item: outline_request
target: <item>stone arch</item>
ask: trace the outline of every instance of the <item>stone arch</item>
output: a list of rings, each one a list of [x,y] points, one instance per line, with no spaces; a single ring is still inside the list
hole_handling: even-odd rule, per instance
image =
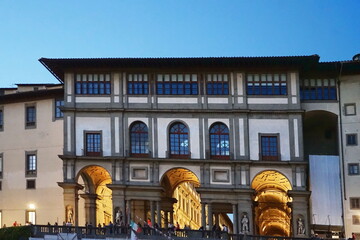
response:
[[[282,236],[286,237],[291,235],[291,209],[288,204],[293,200],[288,195],[288,191],[293,189],[289,180],[285,175],[278,171],[272,170],[266,170],[257,174],[252,181],[251,187],[255,190],[254,198],[255,208],[254,206],[255,219],[255,223],[257,234],[261,235],[278,236]]]

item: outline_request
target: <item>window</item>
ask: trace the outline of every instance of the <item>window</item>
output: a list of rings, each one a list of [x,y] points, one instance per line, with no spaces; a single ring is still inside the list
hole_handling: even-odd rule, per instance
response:
[[[128,75],[127,88],[127,93],[131,95],[137,95],[135,94],[143,95],[147,95],[149,92],[149,86],[148,79],[148,75],[144,74],[130,74]]]
[[[228,95],[229,93],[229,88],[228,75],[226,74],[207,74],[207,80],[206,84],[207,92],[208,95]]]
[[[355,116],[356,114],[356,105],[355,103],[351,103],[349,104],[344,104],[345,116]]]
[[[0,108],[0,131],[4,130],[3,129],[4,121],[3,110],[4,109]]]
[[[2,191],[2,181],[0,181],[0,191]]]
[[[147,125],[141,122],[135,122],[131,127],[130,131],[131,147],[131,155],[134,156],[145,156],[149,153],[148,148],[148,130]]]
[[[228,159],[230,154],[229,147],[229,130],[225,124],[220,123],[216,123],[211,126],[210,131],[210,152],[211,158],[223,158]]]
[[[110,74],[76,74],[76,83],[75,87],[76,91],[76,94],[91,95],[107,95],[111,94],[111,87]]]
[[[63,118],[63,112],[61,111],[61,107],[64,106],[64,100],[62,99],[55,99],[55,118]]]
[[[350,198],[350,209],[360,209],[360,198]]]
[[[356,146],[357,144],[357,134],[346,134],[346,145],[349,146]]]
[[[35,179],[31,179],[31,180],[28,179],[26,183],[26,188],[29,189],[35,189],[36,188],[36,184],[34,183],[36,183]]]
[[[27,153],[26,156],[26,176],[36,176],[37,170],[37,158],[36,154],[32,153]]]
[[[198,84],[197,75],[195,74],[158,74],[157,77],[157,94],[160,95],[197,95],[198,93]]]
[[[300,96],[301,100],[335,100],[337,99],[336,88],[336,84],[335,79],[304,79],[304,80],[300,82]]]
[[[348,174],[351,175],[359,175],[359,164],[357,163],[349,163],[348,166]]]
[[[250,95],[287,95],[287,75],[285,74],[248,74],[247,77],[247,94]]]
[[[26,106],[26,127],[35,127],[36,125],[36,107],[34,106]]]
[[[189,147],[188,130],[186,126],[184,124],[180,123],[176,123],[171,126],[170,131],[170,138],[169,136],[170,142],[170,157],[181,158],[185,158],[189,157]]]
[[[36,214],[35,210],[27,210],[26,213],[26,222],[32,224],[36,224]]]
[[[0,153],[0,178],[4,177],[3,176],[3,155],[4,154]]]
[[[278,136],[261,136],[261,159],[263,160],[270,161],[274,161],[279,160],[278,140]]]
[[[352,221],[353,225],[360,225],[360,215],[352,215]]]
[[[87,133],[85,134],[86,138],[86,156],[101,156],[102,152],[101,143],[101,133]]]

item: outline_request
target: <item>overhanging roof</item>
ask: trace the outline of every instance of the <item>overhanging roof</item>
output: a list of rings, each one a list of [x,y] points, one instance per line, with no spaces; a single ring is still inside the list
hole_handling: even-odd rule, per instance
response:
[[[317,55],[311,55],[307,56],[288,56],[266,57],[205,57],[183,58],[59,58],[55,59],[47,58],[40,58],[39,60],[60,82],[64,82],[64,74],[66,71],[86,69],[107,69],[136,68],[207,68],[211,67],[232,68],[247,66],[294,66],[298,67],[305,66],[309,64],[318,64],[320,57]]]

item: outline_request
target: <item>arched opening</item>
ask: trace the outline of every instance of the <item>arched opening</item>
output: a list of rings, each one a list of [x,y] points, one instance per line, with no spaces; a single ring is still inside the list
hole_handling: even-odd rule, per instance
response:
[[[111,184],[111,177],[107,170],[100,166],[92,165],[84,168],[80,171],[77,178],[79,184],[84,186],[83,192],[80,192],[79,207],[79,224],[83,226],[86,222],[94,225],[103,224],[107,224],[113,219],[112,190],[105,185]]]
[[[291,233],[291,209],[288,204],[292,199],[288,196],[287,192],[292,189],[289,180],[282,174],[276,171],[268,170],[260,173],[252,180],[252,187],[255,191],[255,195],[254,199],[255,205],[254,209],[256,230],[258,235],[279,236],[288,237]]]
[[[339,155],[338,146],[338,124],[337,115],[330,112],[324,111],[311,111],[305,113],[304,118],[304,150],[305,156],[308,160],[309,155]]]

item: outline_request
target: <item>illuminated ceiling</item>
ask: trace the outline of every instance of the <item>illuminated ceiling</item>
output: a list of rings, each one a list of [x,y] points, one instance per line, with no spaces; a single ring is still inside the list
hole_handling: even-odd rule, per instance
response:
[[[200,185],[199,179],[197,177],[192,171],[182,168],[176,168],[168,171],[166,173],[164,177],[165,178],[166,178],[169,183],[172,192],[179,184],[186,182],[189,182],[193,184],[195,187],[199,187]]]
[[[101,167],[97,166],[90,166],[88,167],[87,167],[81,171],[81,175],[84,179],[86,189],[91,193],[93,193],[97,192],[99,186],[104,186],[107,184],[111,183],[111,177],[107,170]]]
[[[292,189],[290,183],[286,177],[277,171],[264,171],[255,177],[252,183],[252,187],[256,192],[254,200],[257,204],[255,211],[255,216],[258,232],[259,235],[278,236],[290,236],[291,232],[290,231],[291,209],[287,204],[293,200],[287,195],[287,191]]]

